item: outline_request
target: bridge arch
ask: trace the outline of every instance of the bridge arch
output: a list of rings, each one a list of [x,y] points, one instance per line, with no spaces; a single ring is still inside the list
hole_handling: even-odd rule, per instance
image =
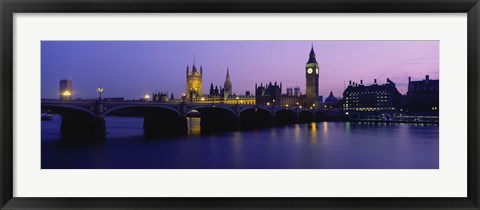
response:
[[[104,113],[105,116],[107,116],[115,112],[116,111],[127,109],[139,109],[148,112],[149,110],[144,110],[146,109],[150,109],[151,112],[152,111],[156,109],[158,109],[158,111],[162,111],[165,110],[173,112],[178,116],[181,116],[181,112],[178,110],[174,108],[168,106],[162,105],[143,105],[137,104],[139,105],[125,105],[113,107],[109,109],[107,109]]]
[[[95,112],[87,108],[83,107],[70,105],[60,104],[42,104],[41,107],[43,109],[51,110],[63,116],[71,115],[95,118]]]
[[[245,107],[240,109],[239,111],[239,115],[240,115],[245,111],[251,109],[255,110],[256,108],[258,112],[258,110],[262,110],[266,111],[272,115],[273,115],[272,111],[271,110],[264,107],[261,107],[257,106],[255,107]]]
[[[53,111],[57,113],[62,116],[60,130],[62,137],[69,139],[77,139],[81,140],[90,139],[97,139],[97,137],[103,138],[105,135],[105,124],[103,119],[97,119],[94,111],[89,109],[85,107],[63,104],[42,104],[41,108]]]
[[[134,104],[132,105],[122,105],[114,107],[108,109],[104,112],[104,116],[114,115],[114,113],[120,113],[124,110],[123,114],[127,116],[131,115],[138,117],[143,117],[143,122],[144,136],[149,137],[165,136],[174,135],[184,135],[187,131],[187,123],[186,118],[182,115],[180,111],[175,108],[166,105],[156,104]]]
[[[202,105],[194,106],[189,108],[187,114],[194,110],[198,111],[200,114],[200,132],[206,134],[217,132],[230,131],[235,130],[237,125],[237,117],[235,111],[228,107],[222,106]]]
[[[260,107],[248,107],[250,108],[246,108],[242,109],[239,113],[240,123],[240,128],[244,130],[255,129],[259,128],[270,127],[274,125],[274,118],[273,114],[271,110]]]
[[[306,109],[305,110],[299,111],[298,115],[299,117],[299,122],[302,123],[312,122],[315,121],[315,113],[313,111]]]
[[[199,105],[201,106],[194,106],[189,108],[187,112],[188,113],[194,110],[196,110],[202,114],[202,111],[200,110],[213,109],[211,110],[219,109],[224,110],[230,113],[234,116],[236,116],[236,114],[234,110],[230,108],[221,106],[203,105]]]
[[[292,124],[296,122],[297,116],[296,112],[294,110],[290,109],[278,109],[280,110],[276,110],[275,115],[276,124],[279,125]]]

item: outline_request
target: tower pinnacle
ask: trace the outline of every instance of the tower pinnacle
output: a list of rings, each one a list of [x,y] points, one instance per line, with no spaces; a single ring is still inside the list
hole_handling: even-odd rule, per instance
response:
[[[311,50],[309,54],[309,59],[307,63],[317,63],[315,53],[313,48],[313,44],[312,42]]]
[[[229,68],[227,66],[227,70],[226,79],[224,85],[224,98],[227,98],[233,94],[232,88],[232,84],[230,78],[229,72]]]

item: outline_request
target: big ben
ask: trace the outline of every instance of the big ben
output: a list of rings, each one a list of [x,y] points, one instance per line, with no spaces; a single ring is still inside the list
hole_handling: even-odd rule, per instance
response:
[[[319,68],[318,64],[316,60],[313,44],[309,55],[309,59],[307,63],[306,64],[305,70],[306,78],[306,102],[305,106],[308,107],[316,108],[318,106],[319,84]]]

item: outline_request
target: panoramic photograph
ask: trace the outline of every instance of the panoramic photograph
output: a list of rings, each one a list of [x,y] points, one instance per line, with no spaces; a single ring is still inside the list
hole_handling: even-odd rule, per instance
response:
[[[439,40],[390,40],[386,41],[324,40],[270,41],[265,40],[225,41],[41,41],[41,169],[439,169]]]

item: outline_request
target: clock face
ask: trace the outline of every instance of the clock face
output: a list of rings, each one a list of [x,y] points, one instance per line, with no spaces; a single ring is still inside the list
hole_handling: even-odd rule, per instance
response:
[[[313,70],[312,68],[308,68],[307,71],[308,74],[312,74]]]
[[[319,72],[319,69],[317,67],[316,69],[316,74],[320,73]]]

